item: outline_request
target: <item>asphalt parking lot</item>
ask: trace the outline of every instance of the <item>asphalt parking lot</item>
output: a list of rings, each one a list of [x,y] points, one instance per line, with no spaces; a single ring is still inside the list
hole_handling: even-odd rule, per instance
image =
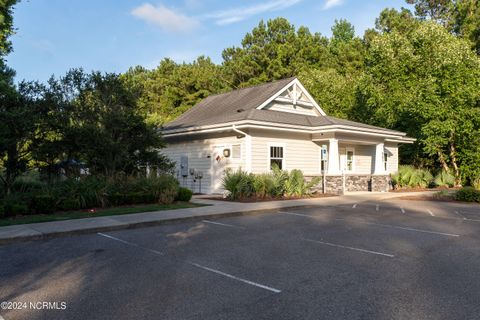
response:
[[[283,210],[273,213],[172,224],[154,227],[68,237],[0,246],[0,301],[27,303],[16,310],[0,310],[0,314],[5,320],[20,319],[478,319],[480,314],[480,207],[473,205],[433,202],[390,200],[336,206]],[[58,302],[57,306],[43,307],[35,302]]]

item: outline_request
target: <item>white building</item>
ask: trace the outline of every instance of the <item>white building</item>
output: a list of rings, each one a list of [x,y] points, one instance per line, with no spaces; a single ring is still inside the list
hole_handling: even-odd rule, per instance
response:
[[[398,145],[402,143],[413,143],[414,139],[406,137],[405,133],[328,116],[310,95],[297,78],[289,78],[274,82],[232,91],[227,93],[209,96],[172,122],[166,125],[162,131],[168,145],[162,152],[177,164],[177,175],[181,184],[198,192],[201,183],[201,193],[222,193],[222,177],[227,168],[235,169],[240,168],[248,172],[259,173],[268,171],[274,163],[284,170],[301,169],[306,176],[326,176],[326,192],[341,192],[343,184],[342,178],[345,174],[345,187],[347,191],[364,190],[387,191],[389,174],[398,170]]]

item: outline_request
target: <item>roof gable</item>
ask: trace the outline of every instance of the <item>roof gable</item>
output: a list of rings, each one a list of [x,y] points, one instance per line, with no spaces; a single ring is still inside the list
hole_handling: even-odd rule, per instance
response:
[[[296,77],[293,80],[256,108],[260,110],[273,110],[283,112],[288,112],[306,115],[318,116],[320,115],[325,116],[326,114],[317,103]]]

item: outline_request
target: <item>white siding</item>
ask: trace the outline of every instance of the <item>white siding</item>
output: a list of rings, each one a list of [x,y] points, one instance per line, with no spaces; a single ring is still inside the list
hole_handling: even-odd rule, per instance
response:
[[[203,172],[203,178],[201,182],[202,186],[202,193],[212,193],[212,176],[215,172],[213,171],[221,166],[221,170],[228,168],[235,170],[238,168],[245,168],[245,158],[246,154],[245,145],[245,138],[239,139],[235,137],[226,137],[180,142],[174,142],[168,143],[166,148],[162,149],[160,152],[176,163],[175,173],[181,185],[193,190],[195,192],[199,192],[199,182],[193,183],[193,177],[189,175],[186,179],[180,175],[180,160],[181,156],[188,156],[188,168]],[[218,149],[230,148],[236,144],[241,144],[241,159],[223,158],[218,162],[215,158],[214,152],[216,146],[222,147]]]
[[[354,169],[351,173],[365,174],[369,174],[373,173],[375,146],[373,145],[363,145],[349,144],[345,144],[339,143],[339,149],[340,157],[345,157],[347,147],[348,148],[354,148]],[[340,161],[341,165],[345,161]],[[341,167],[340,170],[344,170]]]
[[[390,144],[386,144],[385,147],[386,151],[390,154],[389,155],[387,162],[387,173],[394,173],[398,171],[399,160],[398,153],[398,144],[392,143]]]
[[[269,145],[275,145],[284,146],[284,169],[289,170],[296,169],[300,169],[306,174],[320,174],[320,146],[311,140],[310,135],[306,134],[284,133],[280,132],[255,130],[252,134],[252,173],[259,173],[270,171],[269,156]]]

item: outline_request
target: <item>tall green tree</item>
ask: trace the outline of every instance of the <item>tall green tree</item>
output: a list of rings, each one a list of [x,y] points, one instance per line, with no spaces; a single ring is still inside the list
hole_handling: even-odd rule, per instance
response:
[[[284,78],[296,75],[301,71],[307,68],[327,66],[331,64],[332,59],[328,49],[328,39],[318,33],[312,34],[307,28],[303,27],[297,29],[284,18],[277,18],[265,22],[261,21],[252,31],[247,33],[243,39],[240,47],[233,47],[225,49],[222,54],[223,58],[223,65],[230,87],[236,88]]]
[[[417,29],[407,36],[396,31],[375,37],[370,46],[367,63],[367,75],[359,85],[359,98],[357,102],[364,121],[405,131],[418,138],[417,163],[429,165],[429,159],[433,159],[445,170],[452,170],[459,184],[461,177],[461,167],[467,170],[466,156],[460,156],[460,151],[466,155],[479,149],[478,128],[477,123],[480,116],[480,59],[471,51],[467,42],[454,36],[441,26],[432,22],[422,22]],[[470,145],[465,144],[465,140],[471,141]]]

